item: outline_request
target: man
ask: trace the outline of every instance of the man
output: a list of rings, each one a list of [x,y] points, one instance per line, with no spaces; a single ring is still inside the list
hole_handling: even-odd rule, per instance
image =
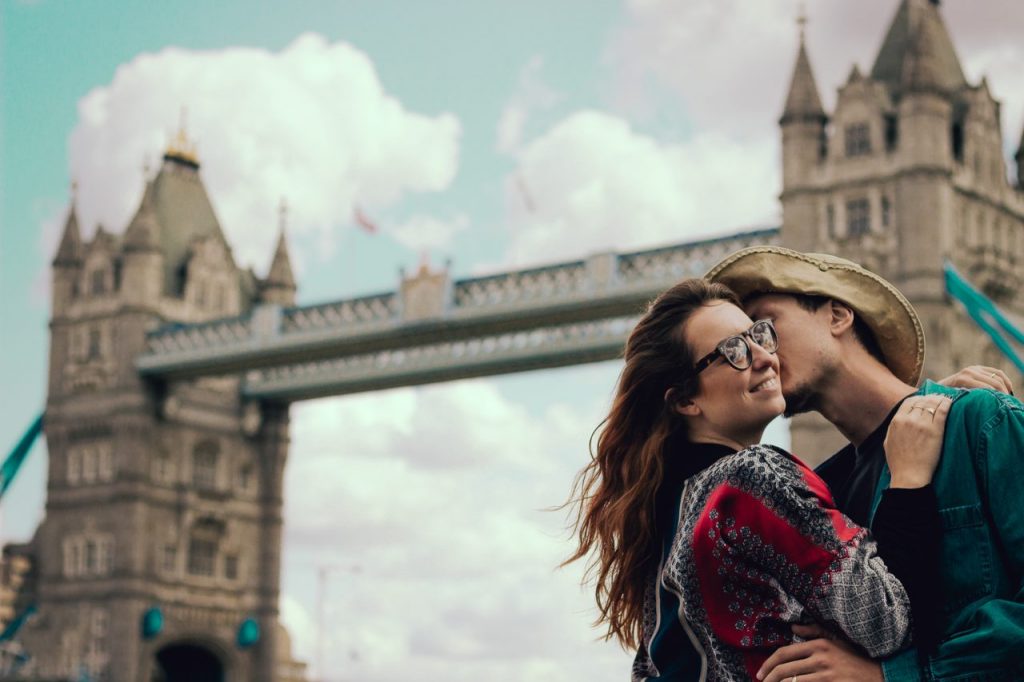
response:
[[[923,366],[924,335],[915,311],[893,285],[848,260],[768,246],[747,248],[726,258],[706,275],[735,289],[753,319],[772,318],[779,335],[781,376],[788,414],[817,410],[851,442],[818,469],[829,484],[840,509],[857,522],[868,526],[888,477],[884,454],[884,436],[897,406],[907,395],[941,393],[954,399],[947,420],[942,457],[933,479],[943,533],[939,556],[943,602],[935,617],[943,637],[931,651],[911,650],[878,663],[862,657],[842,642],[821,638],[780,648],[762,668],[759,678],[769,682],[831,680],[954,680],[958,681],[1024,680],[1024,508],[1019,493],[1024,476],[1024,406],[1013,397],[993,391],[953,389],[930,382],[916,389]],[[972,368],[949,380],[1013,391],[1008,378],[997,370]],[[794,632],[806,638],[822,634],[821,629],[796,627]]]

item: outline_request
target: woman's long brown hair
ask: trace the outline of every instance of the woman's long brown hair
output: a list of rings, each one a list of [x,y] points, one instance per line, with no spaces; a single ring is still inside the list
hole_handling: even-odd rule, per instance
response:
[[[588,465],[578,473],[569,502],[576,511],[572,527],[579,545],[563,565],[590,555],[584,582],[594,581],[599,616],[594,625],[606,624],[605,640],[616,637],[625,648],[635,649],[640,643],[644,595],[660,559],[660,546],[655,525],[656,496],[662,480],[667,446],[685,435],[685,423],[674,407],[696,393],[696,383],[688,376],[695,359],[684,341],[683,325],[694,311],[718,300],[740,305],[734,293],[724,286],[699,279],[687,279],[661,294],[651,305],[629,336],[624,353],[625,365],[620,376],[612,408],[600,427],[596,448]]]

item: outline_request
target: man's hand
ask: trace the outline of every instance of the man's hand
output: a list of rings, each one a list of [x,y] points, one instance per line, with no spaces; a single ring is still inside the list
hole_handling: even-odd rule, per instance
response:
[[[972,389],[977,388],[990,388],[1003,393],[1013,394],[1013,386],[1008,376],[1001,370],[991,367],[972,365],[956,373],[937,382],[948,387]]]
[[[845,641],[831,638],[830,634],[817,625],[793,625],[793,632],[800,637],[809,640],[779,648],[764,663],[756,676],[764,682],[791,682],[795,676],[802,682],[884,682],[881,665],[860,655]]]

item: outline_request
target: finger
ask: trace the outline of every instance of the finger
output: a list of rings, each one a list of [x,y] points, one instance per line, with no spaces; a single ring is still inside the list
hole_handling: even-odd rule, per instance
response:
[[[819,624],[814,623],[808,624],[793,624],[791,629],[794,634],[806,640],[821,638],[832,639],[833,635]]]
[[[993,370],[995,376],[990,378],[996,383],[995,390],[996,390],[1013,395],[1013,385],[1011,379],[1003,370],[997,369]]]
[[[811,655],[815,648],[808,642],[791,644],[778,649],[766,660],[757,673],[757,678],[762,681],[769,672],[780,665],[805,658]]]
[[[943,425],[947,418],[952,402],[950,398],[944,396],[929,409],[932,423],[936,425]]]
[[[990,388],[994,390],[1001,391],[1005,388],[1005,381],[1000,375],[1001,371],[996,368],[981,366],[971,367],[971,378],[976,385],[971,386],[971,388]]]
[[[785,663],[772,669],[764,679],[763,682],[790,682],[793,676],[799,676],[804,680],[809,679],[808,676],[821,670],[822,666],[818,659],[809,657],[794,661]]]

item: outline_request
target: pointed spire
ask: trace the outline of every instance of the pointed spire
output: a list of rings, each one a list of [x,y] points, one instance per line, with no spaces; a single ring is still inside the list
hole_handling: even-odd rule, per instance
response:
[[[855,83],[863,79],[863,75],[859,68],[859,66],[855,63],[852,68],[847,80],[847,84]]]
[[[172,161],[195,170],[199,169],[199,162],[195,144],[188,136],[186,125],[187,109],[183,106],[181,110],[179,128],[173,140],[169,143],[164,156],[164,161]]]
[[[159,251],[159,238],[160,228],[153,198],[153,181],[147,180],[140,205],[127,228],[124,235],[124,246],[126,251]]]
[[[286,237],[287,205],[285,200],[282,196],[279,212],[279,237],[274,256],[265,284],[271,287],[279,287],[293,290],[296,288],[287,247]]]
[[[935,91],[946,94],[952,93],[966,86],[966,80],[951,39],[942,19],[938,4],[932,0],[902,0],[894,18],[871,71],[871,77],[888,85],[891,93],[895,96],[908,91]]]
[[[805,44],[805,27],[807,20],[805,13],[801,10],[801,14],[797,21],[800,31],[799,49],[788,94],[780,123],[784,125],[790,122],[802,121],[815,122],[822,122],[827,119],[816,85]]]
[[[82,240],[78,223],[76,206],[77,202],[77,182],[72,181],[72,196],[67,217],[58,249],[53,262],[54,265],[72,265],[80,262],[82,253]]]

